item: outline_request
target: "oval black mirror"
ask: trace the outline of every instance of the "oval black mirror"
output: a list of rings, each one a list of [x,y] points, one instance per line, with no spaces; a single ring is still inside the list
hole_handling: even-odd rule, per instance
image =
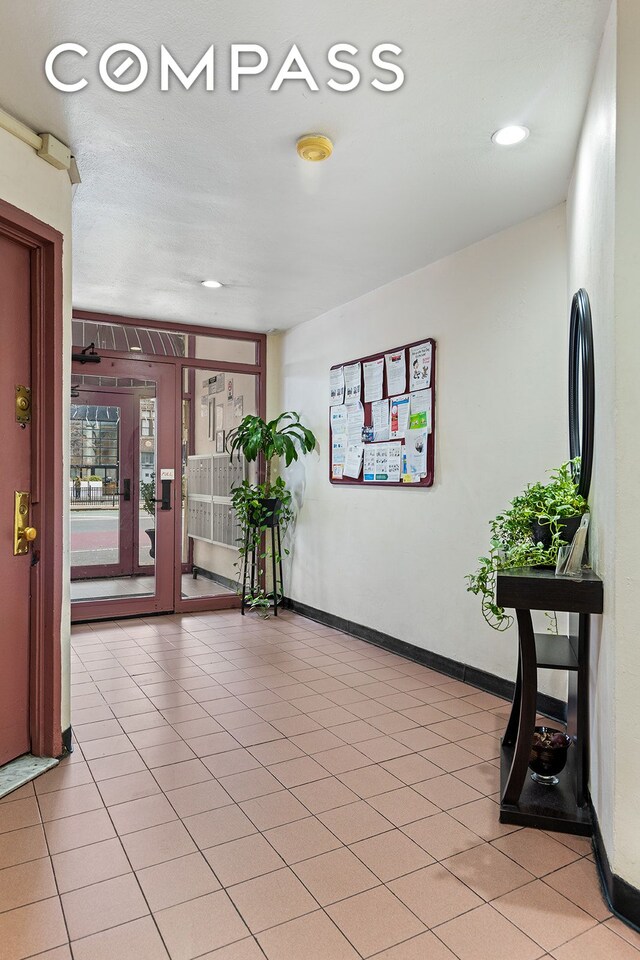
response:
[[[578,491],[583,497],[588,498],[592,473],[593,460],[595,400],[594,360],[592,322],[590,303],[587,292],[582,288],[574,294],[571,307],[569,346],[569,434],[570,459],[580,457],[580,462],[573,472],[578,485]]]

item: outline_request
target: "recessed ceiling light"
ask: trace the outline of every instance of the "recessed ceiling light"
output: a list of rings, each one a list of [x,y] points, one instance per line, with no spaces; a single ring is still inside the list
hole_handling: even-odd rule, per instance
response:
[[[519,125],[510,125],[502,128],[493,133],[491,138],[494,143],[505,146],[510,145],[514,145],[524,141],[529,135],[529,128]]]
[[[216,280],[206,280],[200,281],[204,287],[215,289],[222,287],[222,283]]]

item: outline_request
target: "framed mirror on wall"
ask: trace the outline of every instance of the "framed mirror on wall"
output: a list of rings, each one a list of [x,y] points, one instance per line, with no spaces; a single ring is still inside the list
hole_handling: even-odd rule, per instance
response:
[[[586,290],[580,288],[573,296],[571,308],[569,344],[569,437],[570,459],[580,457],[580,462],[574,472],[578,487],[578,493],[588,499],[593,464],[595,403],[595,379],[592,322],[590,302]]]

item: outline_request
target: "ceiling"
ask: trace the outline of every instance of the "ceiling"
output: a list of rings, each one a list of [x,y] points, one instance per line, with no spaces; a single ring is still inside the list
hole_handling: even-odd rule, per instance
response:
[[[174,3],[146,0],[0,0],[0,105],[40,132],[50,131],[72,147],[83,177],[74,199],[74,304],[82,309],[251,330],[282,329],[311,318],[564,200],[609,0],[362,0],[182,0]],[[98,80],[97,59],[108,46],[122,40],[138,45],[150,59],[149,75],[144,86],[127,95],[109,90]],[[216,45],[216,90],[207,93],[201,78],[188,93],[176,84],[168,93],[159,91],[159,47],[163,42],[188,73],[210,43]],[[329,46],[346,41],[358,46],[362,81],[354,91],[338,94],[325,86],[333,72],[325,59]],[[401,45],[405,83],[396,93],[382,93],[369,86],[377,72],[368,59],[373,46],[386,40]],[[74,95],[57,92],[44,78],[43,63],[52,47],[67,40],[85,45],[88,57],[60,59],[60,78],[76,78],[81,65],[90,83]],[[261,43],[271,55],[265,74],[244,78],[239,93],[229,90],[229,44]],[[317,93],[298,80],[270,93],[272,79],[293,42],[298,44],[321,87]],[[295,153],[295,139],[305,132],[323,132],[335,141],[334,155],[322,165],[301,161]],[[500,149],[489,141],[494,129],[511,122],[530,126],[532,136],[521,146]],[[212,277],[226,284],[220,291],[205,290],[198,281]]]

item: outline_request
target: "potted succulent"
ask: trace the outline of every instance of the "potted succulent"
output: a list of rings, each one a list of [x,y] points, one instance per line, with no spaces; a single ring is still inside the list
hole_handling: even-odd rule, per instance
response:
[[[572,539],[580,523],[582,515],[588,511],[588,502],[579,494],[574,474],[579,462],[577,458],[563,464],[550,474],[550,480],[547,484],[537,483],[528,485],[523,493],[513,499],[509,508],[495,518],[490,524],[491,540],[488,555],[479,558],[478,570],[467,576],[467,590],[481,598],[482,613],[488,624],[498,631],[506,630],[514,620],[495,601],[496,572],[513,567],[555,567],[560,547]]]
[[[142,502],[143,509],[155,522],[156,504],[156,492],[155,473],[151,473],[149,480],[140,482],[140,495]],[[150,556],[153,560],[155,557],[155,527],[145,528],[145,532],[148,536],[151,543]]]
[[[236,566],[240,575],[246,557],[254,553],[258,559],[257,583],[263,584],[267,560],[272,560],[271,549],[264,540],[264,533],[279,524],[283,536],[294,515],[291,493],[281,476],[275,476],[275,460],[284,459],[286,467],[315,448],[317,440],[313,432],[302,424],[298,413],[289,411],[268,422],[258,416],[248,415],[227,436],[225,444],[231,458],[242,455],[251,463],[262,457],[264,462],[264,482],[251,483],[247,480],[232,490],[232,503],[240,526],[239,555]],[[266,613],[272,602],[276,605],[279,600],[275,583],[270,595],[262,586],[247,599],[250,607]],[[274,559],[278,564],[282,558],[278,555]],[[288,556],[289,551],[284,548],[283,553]]]

